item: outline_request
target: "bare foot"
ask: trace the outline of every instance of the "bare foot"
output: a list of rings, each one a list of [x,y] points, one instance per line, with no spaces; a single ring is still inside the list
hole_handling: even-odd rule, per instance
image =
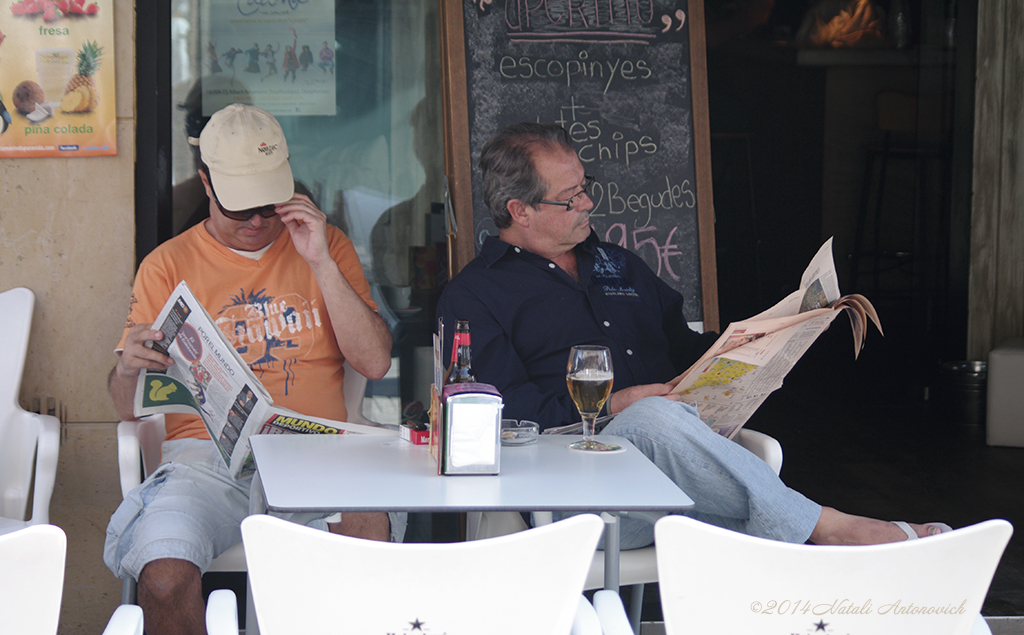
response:
[[[891,522],[847,514],[829,507],[823,507],[821,515],[810,537],[810,542],[821,545],[864,545],[897,542],[908,539],[906,533],[899,527]],[[920,538],[941,533],[940,528],[919,524],[909,524]]]

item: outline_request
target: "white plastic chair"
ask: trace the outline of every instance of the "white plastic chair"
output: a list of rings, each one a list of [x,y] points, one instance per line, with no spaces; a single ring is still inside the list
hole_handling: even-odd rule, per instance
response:
[[[164,415],[158,414],[134,421],[121,421],[117,427],[119,473],[122,495],[124,497],[154,471],[160,463],[161,446],[166,436]],[[246,572],[244,551],[241,542],[228,549],[213,560],[207,572]],[[122,605],[132,605],[136,600],[137,581],[129,576],[123,580],[122,591]]]
[[[119,422],[117,430],[119,473],[123,498],[154,471],[161,461],[161,447],[166,435],[164,415],[151,415],[139,420]],[[345,371],[344,389],[349,421],[366,425],[381,425],[366,418],[361,412],[367,381],[366,377],[354,370],[346,360],[344,367]],[[230,548],[213,560],[207,572],[246,572],[246,563],[243,547],[241,542]],[[135,603],[136,581],[129,577],[123,581],[122,604]]]
[[[573,624],[591,558],[602,531],[602,521],[595,515],[580,515],[551,525],[494,539],[469,542],[399,544],[356,539],[323,532],[264,515],[246,517],[241,526],[259,631],[265,635],[329,632],[374,633],[407,632],[409,628],[438,633],[490,633],[495,635],[568,634]],[[212,611],[213,601],[207,609],[207,625],[225,625]],[[222,632],[209,635],[237,634],[237,627],[228,620]],[[229,601],[216,603],[228,613],[234,610]]]
[[[632,586],[629,614],[634,634],[639,631],[640,617],[644,584],[658,582],[658,573],[655,546],[621,551],[619,579],[622,586]],[[527,529],[527,524],[518,512],[480,512],[467,514],[467,538],[473,540],[505,535]],[[743,427],[733,440],[766,462],[776,474],[780,473],[783,461],[783,451],[778,441],[769,435]],[[604,556],[600,551],[594,555],[584,588],[590,590],[602,588],[604,584]],[[534,525],[542,525],[552,522],[552,512],[533,512]],[[655,522],[661,515],[631,514]]]
[[[28,346],[34,303],[34,294],[27,288],[14,288],[0,294],[0,534],[17,530],[32,525],[49,523],[49,507],[56,476],[60,439],[60,422],[56,417],[27,412],[17,404]],[[31,510],[28,504],[32,500]]]
[[[67,542],[65,534],[59,527],[45,524],[31,526],[0,536],[0,632],[22,635],[53,635],[57,633],[62,596]]]
[[[681,516],[667,516],[655,525],[661,606],[667,634],[696,633],[742,634],[763,633],[805,633],[826,628],[825,632],[883,635],[962,635],[990,632],[979,612],[998,563],[1014,528],[1005,520],[991,520],[923,539],[868,546],[820,546],[777,542],[730,531]]]
[[[143,611],[138,605],[122,604],[115,611],[112,615],[105,628],[102,635],[143,635],[144,629]]]

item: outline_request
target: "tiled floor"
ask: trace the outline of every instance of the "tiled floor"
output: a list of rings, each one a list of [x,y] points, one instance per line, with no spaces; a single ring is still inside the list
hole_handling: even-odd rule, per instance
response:
[[[64,529],[68,542],[65,582],[61,608],[60,635],[75,635],[101,632],[120,601],[121,584],[102,563],[105,529],[110,515],[121,499],[116,468],[116,445],[115,424],[76,423],[64,426],[56,484],[51,502],[50,521]]]

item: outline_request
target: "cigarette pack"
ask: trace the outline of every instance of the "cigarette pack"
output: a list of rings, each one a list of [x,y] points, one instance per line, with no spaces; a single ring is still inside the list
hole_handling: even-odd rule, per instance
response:
[[[430,432],[428,427],[422,424],[411,425],[407,423],[404,423],[399,426],[399,431],[400,437],[416,445],[428,445],[430,438]]]

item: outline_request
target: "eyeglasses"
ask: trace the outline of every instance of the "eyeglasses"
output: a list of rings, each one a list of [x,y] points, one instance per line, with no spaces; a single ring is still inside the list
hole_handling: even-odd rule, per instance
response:
[[[241,210],[234,211],[225,209],[214,191],[213,196],[214,202],[221,213],[226,217],[232,220],[242,222],[248,221],[254,216],[258,214],[263,218],[273,218],[276,214],[276,206],[272,204]]]
[[[575,194],[566,201],[560,201],[540,200],[539,203],[562,206],[566,208],[566,211],[572,211],[576,205],[581,199],[584,194],[589,194],[590,189],[596,180],[596,177],[589,175],[585,175],[585,182],[581,191]]]

